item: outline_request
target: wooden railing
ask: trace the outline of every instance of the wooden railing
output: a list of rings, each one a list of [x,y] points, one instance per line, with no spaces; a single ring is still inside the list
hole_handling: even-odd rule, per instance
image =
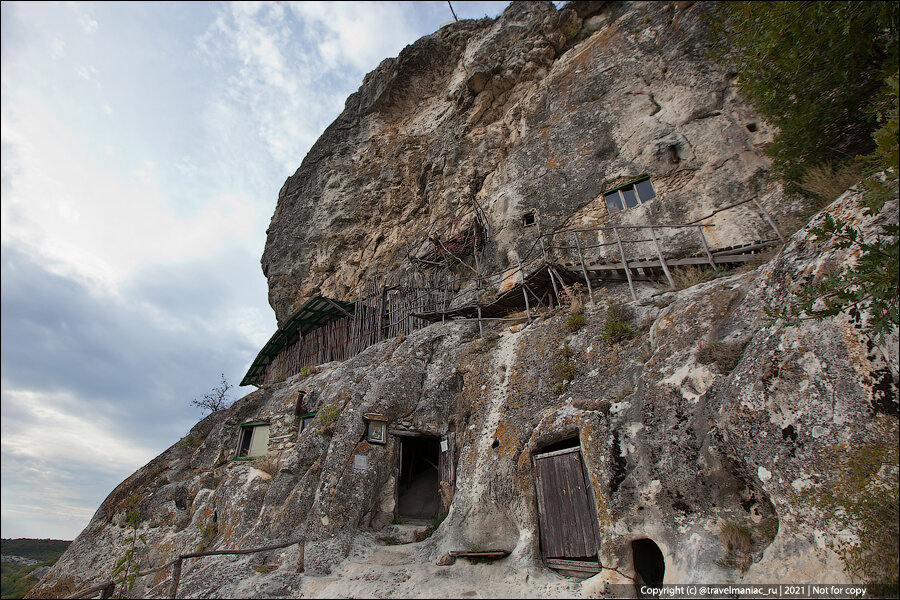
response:
[[[513,270],[484,273],[481,240],[487,240],[491,233],[484,212],[474,200],[470,209],[452,218],[452,223],[442,229],[430,230],[419,246],[427,239],[438,245],[442,262],[414,257],[409,246],[405,263],[392,272],[373,276],[360,285],[353,315],[307,334],[296,343],[283,349],[266,371],[265,383],[282,380],[299,372],[302,367],[351,358],[377,342],[411,332],[430,323],[422,317],[445,319],[451,313],[458,319],[461,308],[482,327],[482,321],[500,318],[497,314],[487,319],[483,314],[485,292],[506,287],[512,277],[513,288],[520,287],[527,321],[532,319],[532,302],[540,302],[540,295],[528,287],[527,278],[545,268],[557,303],[567,271],[569,281],[579,273],[586,287],[590,302],[594,302],[594,279],[625,278],[633,301],[637,299],[633,281],[653,272],[655,279],[664,279],[672,290],[677,287],[670,267],[694,265],[716,268],[722,264],[734,264],[746,259],[727,249],[713,249],[704,231],[716,225],[702,223],[717,214],[752,202],[783,244],[783,238],[769,214],[754,197],[716,209],[703,217],[684,224],[616,225],[566,229],[542,233],[539,222],[534,242],[523,256],[516,255],[516,264]],[[665,251],[659,233],[668,230],[695,232],[693,249],[685,250],[682,242],[678,252]],[[471,246],[458,256],[442,241],[441,236],[459,236],[467,230],[453,228],[472,214]],[[745,254],[776,244],[775,240],[761,240],[756,248],[744,247]],[[451,278],[451,269],[465,266],[464,274]],[[592,235],[607,240],[596,243],[584,238]],[[645,243],[644,251],[626,250]],[[465,260],[471,254],[474,258],[474,266]]]
[[[290,541],[257,548],[242,550],[231,549],[189,553],[181,554],[176,558],[158,567],[138,572],[134,577],[142,577],[173,567],[172,580],[169,591],[169,598],[176,599],[180,581],[183,561],[187,559],[223,555],[242,555],[270,551],[288,547],[298,543],[298,549],[297,572],[303,572],[304,550],[305,539],[295,539]],[[66,597],[69,600],[85,598],[90,598],[100,593],[103,599],[110,598],[114,592],[117,582],[108,580]]]

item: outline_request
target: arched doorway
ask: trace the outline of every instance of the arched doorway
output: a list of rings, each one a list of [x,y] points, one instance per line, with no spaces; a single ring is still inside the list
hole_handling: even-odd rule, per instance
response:
[[[644,538],[631,541],[633,558],[633,564],[636,576],[636,586],[642,584],[652,586],[662,586],[665,572],[665,564],[663,555],[660,549],[654,541],[648,538]]]

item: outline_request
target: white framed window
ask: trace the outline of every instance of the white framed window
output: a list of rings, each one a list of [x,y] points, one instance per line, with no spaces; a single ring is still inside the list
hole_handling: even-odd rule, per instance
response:
[[[609,214],[635,207],[640,203],[646,202],[655,197],[656,193],[649,178],[645,177],[604,193],[603,195],[606,202]]]

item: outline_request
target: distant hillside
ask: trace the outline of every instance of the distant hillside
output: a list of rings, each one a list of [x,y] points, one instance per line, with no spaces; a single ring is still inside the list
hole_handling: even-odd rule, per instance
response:
[[[18,539],[2,539],[2,554],[4,558],[2,565],[2,577],[0,577],[0,595],[2,599],[13,598],[22,598],[36,583],[36,579],[31,576],[35,570],[53,565],[71,543],[71,541],[47,539],[36,539],[20,538]],[[7,556],[14,556],[39,561],[33,565],[24,565],[5,560]]]
[[[40,562],[55,561],[68,547],[72,541],[49,539],[37,539],[19,538],[17,539],[2,539],[2,555],[13,555],[36,560]]]

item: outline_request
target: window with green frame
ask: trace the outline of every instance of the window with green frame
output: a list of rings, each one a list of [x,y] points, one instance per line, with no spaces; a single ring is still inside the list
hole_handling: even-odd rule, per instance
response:
[[[609,214],[635,207],[640,203],[646,202],[655,197],[656,193],[650,181],[649,177],[643,177],[603,193],[604,198],[606,202]]]
[[[235,460],[245,460],[253,458],[264,457],[267,452],[269,437],[269,422],[262,421],[256,422],[245,423],[241,425]]]
[[[300,432],[307,428],[315,417],[318,412],[310,412],[299,416],[301,420],[300,425]]]

